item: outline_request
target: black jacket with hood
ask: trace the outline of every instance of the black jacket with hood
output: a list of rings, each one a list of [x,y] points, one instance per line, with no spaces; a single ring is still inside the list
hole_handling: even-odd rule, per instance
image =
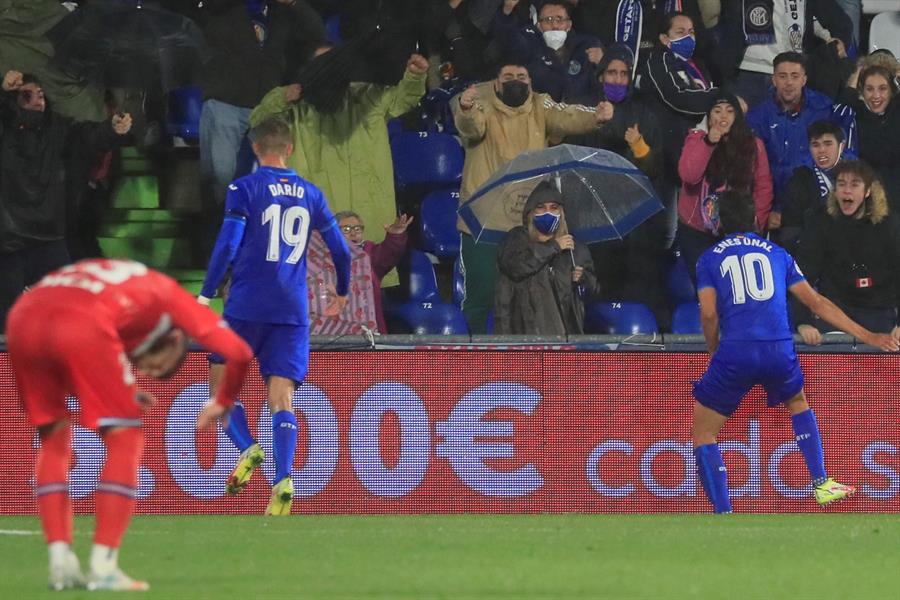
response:
[[[883,188],[877,180],[873,185],[870,195],[865,201],[861,218],[844,216],[833,193],[828,198],[826,206],[809,217],[800,238],[798,263],[810,284],[826,297],[844,307],[896,310],[900,304],[900,220],[890,212]],[[812,323],[810,313],[800,308],[795,312],[795,325]],[[869,279],[863,287],[857,282],[862,278]]]
[[[627,96],[620,102],[614,104],[614,114],[612,120],[604,126],[589,133],[567,137],[564,142],[585,146],[594,147],[611,151],[627,159],[644,172],[651,180],[658,193],[662,191],[661,184],[664,157],[663,146],[663,135],[657,114],[659,109],[635,91],[634,81],[630,81]],[[595,106],[606,98],[603,90],[602,77],[610,62],[621,59],[631,71],[632,64],[629,52],[623,46],[615,45],[608,48],[597,68],[597,74],[592,83],[589,95],[578,99],[577,103],[589,106]],[[636,156],[625,139],[625,131],[634,125],[638,126],[639,132],[650,149],[649,153],[640,157]]]
[[[91,163],[100,153],[113,148],[119,138],[108,121],[98,122],[76,122],[53,111],[49,100],[43,113],[23,110],[16,106],[14,94],[0,92],[0,253],[9,253],[41,243],[63,239],[65,234],[67,195],[80,192],[87,181],[87,176]]]
[[[541,203],[551,201],[564,205],[564,200],[551,183],[541,182],[529,197],[523,210],[523,226],[512,228],[498,249],[498,265],[499,275],[495,296],[494,332],[500,334],[565,335],[583,334],[584,312],[584,298],[590,298],[600,293],[590,254],[586,246],[576,242],[574,253],[574,263],[585,269],[579,283],[572,282],[573,254],[568,251],[561,251],[555,240],[539,242],[530,238],[528,220],[531,210]]]
[[[869,110],[855,88],[844,88],[839,97],[839,101],[848,105],[855,110],[859,144],[859,157],[874,168],[884,186],[892,213],[900,212],[900,96],[896,84],[892,84],[894,94],[884,113],[880,115]]]
[[[263,45],[259,43],[253,24],[248,16],[245,2],[238,0],[207,0],[200,20],[211,55],[202,68],[201,83],[205,99],[214,99],[234,106],[254,108],[270,90],[287,82],[301,65],[307,61],[317,46],[325,40],[325,29],[321,17],[303,0],[297,0],[291,7],[272,0],[268,2],[268,37]]]

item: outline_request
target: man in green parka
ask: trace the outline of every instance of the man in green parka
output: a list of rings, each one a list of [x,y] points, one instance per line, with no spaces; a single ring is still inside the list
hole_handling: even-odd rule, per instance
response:
[[[395,87],[356,82],[351,83],[339,105],[331,109],[314,106],[307,98],[300,84],[278,87],[269,92],[250,115],[251,128],[271,116],[277,115],[289,122],[294,140],[294,153],[288,160],[288,166],[322,189],[332,212],[349,211],[357,213],[363,222],[375,225],[392,223],[396,217],[396,209],[392,157],[388,138],[387,121],[412,109],[424,94],[428,61],[422,55],[414,54],[409,58],[403,78]],[[374,226],[365,231],[366,239],[381,243],[384,233],[381,227]],[[383,286],[396,285],[398,281],[395,270],[382,280]]]

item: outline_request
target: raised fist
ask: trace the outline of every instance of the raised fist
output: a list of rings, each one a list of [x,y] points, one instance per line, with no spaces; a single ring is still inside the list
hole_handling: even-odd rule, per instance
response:
[[[604,53],[603,49],[599,47],[593,47],[587,49],[586,54],[588,61],[593,64],[599,64],[602,60]]]
[[[14,70],[10,70],[5,75],[2,82],[2,89],[8,92],[15,91],[23,85],[23,75],[21,72]]]
[[[132,116],[128,113],[114,115],[111,120],[111,123],[114,130],[118,135],[124,135],[128,133],[132,126]]]
[[[412,54],[408,60],[406,67],[408,71],[416,75],[421,75],[427,72],[429,65],[428,60],[423,56],[419,54]]]
[[[302,95],[302,88],[300,84],[293,84],[284,87],[284,101],[287,103],[293,103],[298,102]]]
[[[610,121],[613,117],[614,111],[614,107],[612,103],[608,101],[602,101],[596,106],[595,115],[596,121],[601,124],[604,124]]]
[[[462,92],[459,99],[460,107],[464,110],[469,110],[474,106],[478,96],[477,90],[474,85],[470,85],[467,89]]]

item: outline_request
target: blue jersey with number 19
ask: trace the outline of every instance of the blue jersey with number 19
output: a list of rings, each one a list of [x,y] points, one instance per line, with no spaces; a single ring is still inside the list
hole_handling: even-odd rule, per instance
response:
[[[716,289],[721,341],[772,341],[793,339],[788,317],[787,293],[789,287],[805,279],[791,255],[779,246],[754,234],[737,234],[728,236],[705,252],[697,262],[697,290],[709,287]]]
[[[291,170],[272,167],[261,167],[253,174],[237,179],[229,186],[226,202],[226,218],[244,218],[246,222],[245,232],[232,266],[232,281],[224,312],[226,316],[254,322],[304,325],[308,324],[306,251],[311,228],[323,233],[336,226],[334,218],[320,190]]]

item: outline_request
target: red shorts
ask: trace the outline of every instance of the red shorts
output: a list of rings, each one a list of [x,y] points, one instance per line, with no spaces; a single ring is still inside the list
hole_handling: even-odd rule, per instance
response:
[[[42,302],[38,291],[25,294],[10,312],[7,323],[7,345],[20,397],[31,423],[37,428],[66,418],[70,411],[66,404],[67,394],[76,396],[80,408],[79,421],[82,426],[92,429],[116,426],[140,426],[141,408],[136,399],[136,388],[131,368],[118,334],[111,323],[104,321],[87,309]]]

